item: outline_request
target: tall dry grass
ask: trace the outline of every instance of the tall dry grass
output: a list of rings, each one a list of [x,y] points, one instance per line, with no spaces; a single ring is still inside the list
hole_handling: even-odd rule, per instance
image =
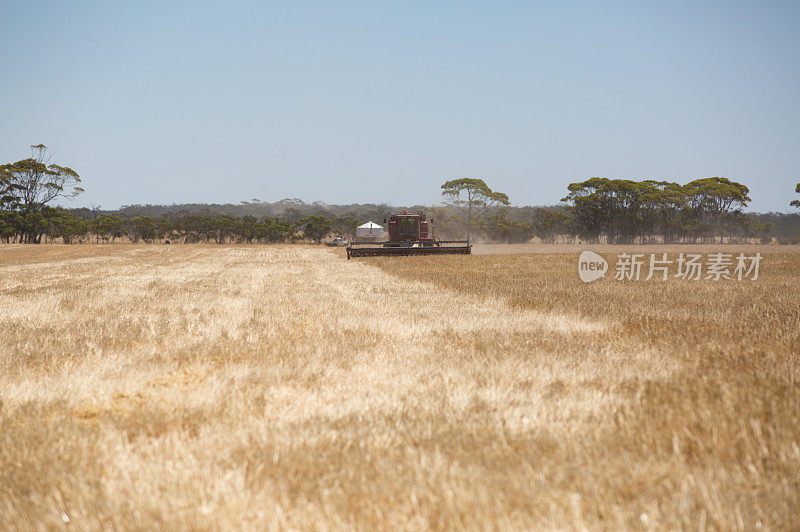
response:
[[[576,278],[574,255],[555,254],[351,260],[317,247],[181,246],[0,247],[0,529],[50,528],[69,523],[80,528],[232,528],[550,528],[641,527],[790,528],[800,526],[800,401],[797,354],[800,350],[800,254],[767,255],[757,283],[601,282],[585,285]]]
[[[544,349],[565,363],[570,359],[576,375],[543,383],[542,397],[556,397],[567,403],[589,392],[613,398],[613,405],[590,423],[576,422],[574,439],[556,444],[554,461],[558,464],[547,476],[551,486],[560,484],[557,470],[576,467],[581,471],[562,485],[578,493],[590,526],[612,522],[632,526],[653,524],[668,528],[692,528],[705,525],[726,529],[793,528],[800,526],[800,261],[800,255],[785,251],[765,256],[758,281],[602,281],[587,285],[578,280],[576,254],[547,254],[548,246],[539,246],[538,254],[470,257],[416,258],[376,264],[398,276],[481,297],[499,298],[515,309],[577,314],[582,319],[606,324],[606,329],[577,351],[552,342]],[[619,247],[599,247],[612,267],[618,252],[686,253],[686,246]],[[763,252],[765,248],[723,247],[724,252]],[[720,246],[693,247],[690,252],[717,252]],[[626,518],[612,509],[628,509]]]

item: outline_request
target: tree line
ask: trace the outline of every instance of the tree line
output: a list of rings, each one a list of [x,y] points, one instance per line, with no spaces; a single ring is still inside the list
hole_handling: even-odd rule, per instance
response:
[[[557,241],[576,242],[642,243],[655,242],[771,241],[773,234],[782,242],[800,241],[800,216],[777,213],[754,215],[743,212],[750,200],[747,186],[722,177],[700,178],[683,185],[670,181],[613,179],[597,177],[570,184],[562,205],[547,207],[512,207],[506,194],[493,190],[480,178],[451,178],[442,185],[443,207],[409,206],[409,212],[426,211],[435,221],[436,235],[445,239],[467,238],[491,242],[528,242],[535,238],[549,244]],[[112,242],[124,237],[133,242],[156,242],[277,243],[303,240],[317,242],[331,236],[353,237],[356,227],[367,220],[380,221],[397,211],[388,205],[328,205],[318,202],[309,205],[295,198],[268,203],[255,199],[235,205],[133,205],[112,212],[95,209],[66,209],[48,205],[58,199],[71,199],[83,192],[80,176],[71,168],[50,163],[46,145],[32,145],[30,158],[0,166],[0,241],[11,243],[39,243],[44,241],[81,242]],[[790,203],[800,209],[800,199]]]
[[[743,184],[721,177],[697,179],[683,185],[669,181],[613,179],[596,177],[584,181],[569,184],[567,196],[562,199],[564,206],[546,208],[526,207],[511,209],[506,194],[493,191],[480,179],[459,179],[446,182],[442,187],[447,208],[438,212],[440,228],[454,235],[475,235],[491,241],[512,242],[526,242],[535,237],[544,242],[554,242],[558,239],[569,241],[623,243],[683,242],[742,241],[770,241],[774,223],[743,212],[749,201],[749,189]],[[791,204],[800,206],[800,202],[796,201]]]
[[[123,237],[135,243],[141,242],[148,243],[160,242],[175,243],[287,243],[305,240],[320,243],[331,234],[349,235],[355,233],[355,228],[359,223],[358,219],[344,218],[332,219],[317,215],[306,216],[295,222],[267,217],[217,215],[209,214],[184,214],[158,217],[142,216],[123,217],[117,214],[99,214],[90,218],[82,218],[78,213],[46,206],[35,214],[6,211],[0,212],[0,241],[7,243],[35,243],[60,241],[66,244],[91,242],[100,243],[112,243]]]
[[[0,166],[0,241],[8,243],[40,243],[45,239],[52,241],[59,240],[66,244],[89,241],[110,243],[124,236],[134,242],[172,241],[185,243],[200,242],[233,243],[276,243],[308,239],[319,243],[330,233],[353,233],[360,220],[352,217],[330,218],[316,214],[302,215],[298,209],[289,209],[284,218],[220,215],[209,213],[181,213],[162,216],[129,215],[117,213],[101,213],[96,210],[80,209],[68,210],[47,205],[58,198],[71,199],[84,192],[79,174],[71,168],[50,163],[45,144],[31,145],[31,157]]]
[[[720,243],[725,238],[757,238],[768,241],[773,226],[743,212],[750,200],[748,187],[735,181],[720,177],[696,179],[684,185],[670,181],[609,179],[597,177],[567,186],[569,193],[563,200],[571,205],[570,212],[573,232],[584,240],[595,241],[603,237],[612,243],[651,242],[657,240],[664,242],[712,242],[719,238]]]

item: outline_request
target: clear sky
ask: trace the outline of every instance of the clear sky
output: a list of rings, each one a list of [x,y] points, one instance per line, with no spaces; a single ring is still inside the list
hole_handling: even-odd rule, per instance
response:
[[[111,208],[138,203],[273,201],[286,197],[330,203],[438,204],[441,182],[456,177],[477,177],[510,196],[513,205],[557,204],[570,182],[594,176],[685,181],[699,177],[724,176],[750,186],[753,210],[788,211],[800,171],[800,2],[610,1],[582,2],[184,2],[36,2],[0,0],[0,162],[26,158],[29,144],[47,143],[57,163],[70,165],[82,175],[87,193],[70,205]]]

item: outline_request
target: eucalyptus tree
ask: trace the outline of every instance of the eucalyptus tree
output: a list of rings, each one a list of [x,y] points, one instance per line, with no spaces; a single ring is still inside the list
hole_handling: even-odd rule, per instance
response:
[[[569,214],[555,210],[538,207],[534,208],[529,208],[527,218],[531,227],[533,236],[537,236],[543,242],[553,244],[559,236],[569,234],[571,230],[571,218]]]
[[[19,185],[13,180],[10,172],[6,171],[8,165],[0,166],[0,211],[4,211],[15,210],[19,204]]]
[[[637,235],[643,222],[642,213],[643,194],[646,184],[629,180],[622,180],[594,177],[582,182],[568,185],[569,194],[562,201],[572,202],[574,207],[573,217],[578,225],[580,236],[586,239],[594,240],[603,232],[612,242],[625,242],[633,240]]]
[[[78,185],[81,181],[77,172],[68,167],[55,164],[47,164],[50,159],[47,155],[47,147],[42,144],[31,146],[31,157],[17,162],[0,166],[0,175],[16,190],[12,194],[16,197],[22,212],[27,213],[36,212],[53,200],[60,197],[72,199],[85,190]]]
[[[47,227],[47,236],[52,239],[60,238],[64,244],[70,244],[74,242],[82,240],[89,232],[89,222],[64,211],[60,211],[57,216],[51,219]]]
[[[126,234],[124,220],[120,217],[116,215],[107,215],[103,214],[89,222],[89,226],[92,233],[94,233],[98,241],[101,237],[106,243],[111,242],[113,243],[115,239],[121,237]]]
[[[571,183],[568,187],[569,194],[561,201],[571,202],[573,230],[583,239],[594,240],[605,234],[610,242],[631,242],[639,238],[642,242],[660,233],[665,241],[671,241],[680,234],[698,236],[718,234],[723,238],[725,226],[735,226],[742,210],[750,200],[748,187],[734,181],[719,177],[699,179],[682,186],[674,182],[650,180],[638,181],[594,177],[583,182]]]
[[[341,236],[352,237],[356,232],[356,228],[363,222],[359,218],[348,216],[344,216],[332,220],[332,231]]]
[[[0,210],[0,241],[7,243],[15,242],[18,235],[18,229],[21,224],[19,220],[20,216],[18,212]]]
[[[672,242],[681,231],[681,218],[687,206],[686,194],[683,187],[678,183],[663,181],[648,180],[643,182],[648,185],[643,197],[644,217],[647,221],[647,230],[652,234],[660,233],[665,242]]]
[[[719,231],[720,239],[724,238],[724,221],[731,213],[742,210],[751,199],[748,195],[750,190],[743,184],[720,177],[712,177],[694,180],[683,186],[689,204],[694,210],[697,217],[702,220],[707,221],[712,229]]]
[[[135,243],[142,240],[148,243],[159,238],[159,233],[156,219],[148,216],[137,216],[125,220],[125,231],[131,241]]]
[[[458,178],[445,182],[441,187],[445,205],[452,207],[456,212],[461,220],[466,224],[470,235],[476,223],[485,218],[499,207],[510,205],[508,196],[504,193],[492,190],[482,179],[468,178]]]
[[[531,223],[508,218],[506,210],[498,210],[488,216],[484,221],[481,228],[489,239],[489,241],[507,243],[523,243],[529,241],[533,235],[533,227]]]
[[[24,228],[39,228],[40,223],[37,216],[47,204],[58,198],[72,199],[85,190],[79,186],[81,180],[77,172],[68,167],[49,163],[50,159],[45,144],[31,145],[31,157],[12,163],[0,165],[0,207],[12,208],[19,211],[25,220]],[[42,234],[32,230],[24,229],[21,241],[28,243],[38,243]]]
[[[792,206],[800,208],[800,200],[795,199],[797,200],[792,200],[790,204]],[[800,193],[800,183],[798,183],[795,190],[797,192],[795,193]]]
[[[330,233],[332,229],[331,221],[326,217],[319,215],[311,215],[302,219],[299,223],[303,228],[303,236],[311,239],[318,243]]]

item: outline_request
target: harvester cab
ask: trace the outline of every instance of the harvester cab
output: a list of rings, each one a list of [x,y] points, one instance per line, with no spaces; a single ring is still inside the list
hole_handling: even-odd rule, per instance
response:
[[[404,210],[400,213],[391,216],[388,220],[384,220],[388,227],[388,240],[383,242],[352,242],[347,248],[347,258],[355,257],[374,256],[427,255],[450,254],[470,254],[472,246],[466,241],[444,241],[436,239],[432,220],[428,220],[423,212],[412,214]]]
[[[390,243],[404,243],[413,245],[415,243],[429,243],[433,241],[433,228],[432,221],[428,222],[423,213],[415,214],[409,214],[405,212],[391,217],[387,223]]]

